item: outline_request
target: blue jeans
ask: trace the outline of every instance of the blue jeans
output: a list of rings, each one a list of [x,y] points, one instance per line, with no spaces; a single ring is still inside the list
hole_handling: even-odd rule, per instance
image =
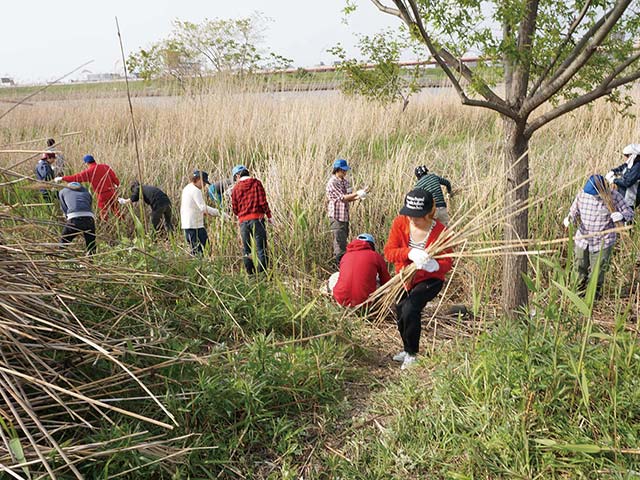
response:
[[[205,227],[194,229],[184,229],[186,239],[190,246],[192,255],[203,255],[204,248],[208,241],[208,237]]]
[[[252,246],[255,245],[256,252],[255,252],[258,262],[257,272],[264,272],[267,266],[268,261],[267,254],[267,237],[264,219],[246,220],[240,224],[240,230],[243,246],[243,259],[245,267],[248,273],[252,274],[256,272],[256,266],[254,265],[253,258]]]

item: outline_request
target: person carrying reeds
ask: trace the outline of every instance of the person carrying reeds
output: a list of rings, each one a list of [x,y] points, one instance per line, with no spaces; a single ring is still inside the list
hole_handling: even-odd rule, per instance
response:
[[[208,206],[205,202],[202,190],[209,184],[208,177],[208,173],[204,171],[196,170],[192,174],[190,183],[183,188],[181,198],[180,212],[181,226],[185,234],[186,240],[190,247],[190,251],[191,255],[196,256],[202,255],[208,242],[208,235],[204,223],[204,216],[221,216],[220,210]],[[224,219],[226,215],[222,215]]]
[[[584,291],[599,260],[600,266],[597,281],[596,297],[600,298],[604,281],[604,276],[609,267],[612,251],[617,238],[617,232],[605,232],[615,228],[615,224],[624,221],[628,222],[633,219],[634,213],[619,192],[606,187],[605,180],[601,175],[591,175],[582,190],[577,194],[563,223],[566,229],[572,223],[578,226],[574,238],[574,270],[578,273],[579,291]]]
[[[251,177],[247,168],[243,165],[236,165],[232,170],[232,178],[235,183],[231,195],[232,210],[238,219],[243,248],[243,260],[246,270],[250,274],[264,272],[268,265],[266,221],[273,223],[272,216],[263,185],[258,179]],[[253,247],[255,247],[255,255],[258,265],[254,263]]]
[[[627,161],[607,173],[605,177],[608,182],[616,187],[627,203],[632,208],[636,208],[640,199],[637,194],[640,181],[640,144],[630,144],[625,146],[622,153]]]
[[[389,281],[390,277],[384,258],[375,250],[375,238],[370,233],[362,233],[347,245],[346,253],[341,259],[339,271],[332,275],[329,283],[331,292],[338,304],[347,307],[355,307],[364,304],[369,296],[380,286]]]
[[[447,227],[450,219],[448,212],[447,205],[442,190],[443,185],[451,197],[452,195],[452,187],[449,180],[430,172],[424,164],[415,168],[414,172],[417,179],[414,189],[422,189],[431,193],[435,202],[436,212],[435,218]]]
[[[172,205],[168,196],[160,189],[154,186],[148,185],[142,185],[137,181],[133,181],[130,187],[131,194],[128,199],[122,198],[118,198],[119,205],[124,205],[132,202],[135,203],[139,201],[141,191],[144,203],[151,207],[151,223],[156,233],[160,232],[164,229],[168,232],[173,231],[172,214]]]
[[[44,153],[36,165],[35,170],[35,178],[39,181],[43,182],[47,182],[52,181],[55,177],[54,171],[52,166],[55,161],[55,157],[48,153]],[[51,191],[41,187],[40,191],[44,200],[48,202],[51,201]]]
[[[349,236],[349,204],[357,200],[363,200],[367,197],[368,188],[361,189],[354,192],[349,181],[346,177],[349,170],[351,169],[346,160],[342,159],[337,159],[333,164],[333,169],[332,174],[326,186],[327,208],[327,212],[330,222],[330,228],[333,238],[333,249],[336,265],[340,266],[340,261],[345,253]]]
[[[74,175],[60,176],[53,178],[55,182],[65,181],[66,182],[89,182],[98,198],[98,207],[101,219],[106,221],[110,211],[118,218],[122,218],[117,199],[117,189],[121,184],[113,169],[106,164],[98,164],[92,155],[84,155],[83,162],[88,165],[86,169]]]
[[[63,229],[60,242],[64,245],[72,242],[75,237],[82,234],[84,237],[87,252],[90,256],[96,252],[96,230],[94,216],[92,209],[92,197],[89,191],[81,184],[77,182],[71,182],[59,192],[60,205],[66,219],[66,223]]]
[[[405,290],[401,299],[396,305],[397,325],[403,344],[403,351],[393,357],[394,361],[402,362],[402,370],[414,364],[418,353],[421,331],[421,312],[428,302],[436,297],[443,285],[446,273],[452,268],[452,258],[433,259],[428,252],[428,247],[439,239],[446,230],[445,226],[435,218],[436,208],[432,194],[422,189],[414,189],[405,196],[405,200],[399,216],[394,219],[384,251],[385,258],[394,264],[397,276],[408,265],[415,264],[417,270],[415,274],[405,285]],[[450,253],[448,249],[443,253]]]

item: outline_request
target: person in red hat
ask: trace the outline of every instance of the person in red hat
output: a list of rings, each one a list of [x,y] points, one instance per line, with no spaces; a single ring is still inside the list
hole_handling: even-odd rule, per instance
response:
[[[98,198],[98,205],[101,219],[106,220],[110,210],[116,217],[121,218],[121,214],[117,198],[117,189],[120,185],[120,181],[114,171],[108,165],[96,163],[93,155],[85,155],[83,160],[88,166],[88,168],[74,175],[70,175],[54,178],[55,182],[65,181],[66,182],[89,182]]]

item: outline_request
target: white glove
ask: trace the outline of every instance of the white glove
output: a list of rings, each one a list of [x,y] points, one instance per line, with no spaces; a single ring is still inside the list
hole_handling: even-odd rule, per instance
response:
[[[609,171],[605,176],[606,181],[611,184],[613,183],[615,178],[615,174],[613,171]]]
[[[610,216],[611,220],[615,223],[620,222],[624,220],[624,216],[620,212],[616,211],[614,212],[612,212]]]
[[[367,196],[367,194],[366,190],[362,189],[358,190],[357,190],[356,194],[358,199],[360,200],[364,200]]]
[[[408,255],[409,260],[413,261],[417,268],[421,269],[431,258],[426,251],[420,249],[412,248]]]
[[[127,199],[119,197],[118,199],[118,203],[121,205],[124,205],[128,203],[130,201]]]
[[[62,181],[63,177],[59,176],[60,177],[56,177],[52,180],[56,183],[60,183],[58,182]]]
[[[564,218],[563,223],[563,224],[565,228],[569,228],[570,222],[570,220],[568,216]]]
[[[435,259],[431,258],[429,258],[429,260],[423,265],[422,265],[421,269],[426,271],[429,272],[435,272],[439,270],[439,264]]]

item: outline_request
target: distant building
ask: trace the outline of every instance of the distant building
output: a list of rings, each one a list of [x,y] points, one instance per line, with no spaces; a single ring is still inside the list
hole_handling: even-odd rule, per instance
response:
[[[123,78],[122,75],[115,73],[86,73],[86,82],[105,82],[117,80],[121,80]]]
[[[9,77],[0,77],[0,86],[5,87],[15,86],[15,83],[13,79]]]

